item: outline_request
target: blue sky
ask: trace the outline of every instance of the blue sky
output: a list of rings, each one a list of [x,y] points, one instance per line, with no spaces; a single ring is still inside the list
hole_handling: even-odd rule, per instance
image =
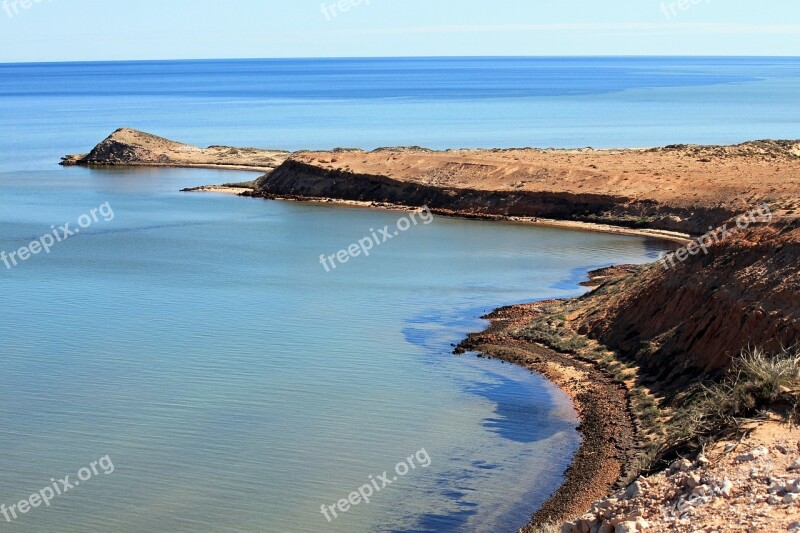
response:
[[[0,0],[0,62],[204,58],[320,57],[498,55],[800,55],[800,3],[796,0],[549,0],[341,0],[342,10],[336,0],[236,0],[225,2],[206,0],[138,0],[132,3],[115,0]]]

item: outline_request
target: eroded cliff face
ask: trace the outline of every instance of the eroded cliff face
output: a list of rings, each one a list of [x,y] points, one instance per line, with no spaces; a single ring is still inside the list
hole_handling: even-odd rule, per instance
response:
[[[276,170],[257,180],[254,195],[268,197],[325,198],[395,204],[446,210],[461,215],[532,217],[602,223],[634,228],[647,228],[688,233],[704,232],[708,225],[727,219],[735,214],[731,208],[716,206],[687,208],[662,204],[651,200],[639,200],[623,196],[605,194],[546,191],[516,191],[450,187],[396,179],[388,175],[355,173],[337,168],[327,168],[290,158]]]
[[[585,304],[574,319],[579,331],[628,356],[635,358],[646,372],[663,380],[689,378],[723,368],[746,347],[761,347],[776,351],[782,346],[791,346],[800,338],[800,224],[796,222],[751,229],[710,247],[707,255],[702,252],[668,268],[659,263],[610,282],[584,298]]]

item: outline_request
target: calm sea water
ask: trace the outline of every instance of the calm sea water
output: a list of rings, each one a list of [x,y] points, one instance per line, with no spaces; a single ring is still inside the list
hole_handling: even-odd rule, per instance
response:
[[[373,251],[327,274],[317,260],[399,219],[399,213],[178,193],[179,188],[249,177],[207,170],[94,170],[57,167],[58,156],[87,149],[121,124],[200,144],[220,143],[284,148],[416,144],[436,147],[538,145],[650,145],[676,141],[729,142],[756,137],[797,137],[797,62],[793,60],[491,59],[424,60],[252,61],[0,66],[0,251],[10,252],[107,202],[115,214],[9,270],[1,262],[0,504],[10,506],[35,492],[109,454],[114,467],[8,524],[0,515],[0,529],[23,531],[512,531],[526,522],[531,511],[554,490],[579,443],[576,416],[565,396],[545,380],[510,365],[450,353],[452,344],[483,325],[477,317],[501,304],[579,294],[578,282],[592,266],[650,261],[663,245],[638,238],[442,218],[412,228]],[[423,447],[431,460],[329,524],[319,506],[333,504]]]

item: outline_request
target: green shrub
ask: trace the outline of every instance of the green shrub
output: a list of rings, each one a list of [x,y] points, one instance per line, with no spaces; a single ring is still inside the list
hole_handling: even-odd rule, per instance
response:
[[[723,436],[741,433],[741,427],[749,420],[763,417],[768,410],[779,411],[789,408],[790,417],[797,418],[797,408],[800,403],[800,350],[796,347],[791,349],[785,349],[776,354],[768,354],[761,349],[746,349],[733,363],[722,380],[717,383],[692,387],[677,399],[674,419],[669,424],[670,445],[674,448],[683,446],[695,448],[710,440]]]

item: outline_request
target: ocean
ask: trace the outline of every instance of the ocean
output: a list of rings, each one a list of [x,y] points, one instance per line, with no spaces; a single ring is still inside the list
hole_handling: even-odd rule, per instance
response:
[[[539,146],[647,146],[682,142],[729,143],[758,138],[797,137],[799,59],[457,58],[447,59],[203,61],[0,65],[0,252],[10,253],[53,234],[51,249],[0,267],[2,370],[0,374],[0,503],[7,507],[68,480],[74,487],[10,521],[0,514],[0,528],[15,531],[515,531],[555,489],[580,442],[577,416],[566,396],[546,380],[509,364],[451,353],[453,344],[485,325],[479,318],[499,305],[582,294],[579,284],[589,269],[612,264],[649,262],[668,245],[645,238],[443,218],[413,225],[372,252],[327,272],[318,260],[408,216],[404,213],[177,192],[184,187],[249,179],[255,174],[196,169],[94,169],[58,167],[59,156],[88,150],[117,127],[127,126],[198,145],[223,144],[284,149],[421,145],[433,148]],[[324,509],[371,485],[371,497],[332,518]]]

